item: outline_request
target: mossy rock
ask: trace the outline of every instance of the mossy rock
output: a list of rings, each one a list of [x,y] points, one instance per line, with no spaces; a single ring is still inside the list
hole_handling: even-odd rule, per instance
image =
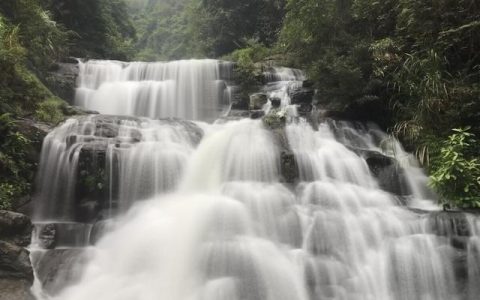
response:
[[[263,124],[268,128],[273,130],[276,129],[280,129],[285,127],[286,123],[286,113],[284,110],[278,109],[272,109],[269,113],[262,118]]]

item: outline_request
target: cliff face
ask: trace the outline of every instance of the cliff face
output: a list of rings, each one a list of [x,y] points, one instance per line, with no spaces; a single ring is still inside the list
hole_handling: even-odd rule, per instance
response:
[[[25,248],[30,244],[32,228],[32,224],[29,218],[22,214],[6,211],[0,211],[0,300],[19,300],[34,299],[30,292],[30,288],[33,283],[33,271],[29,256],[29,251]]]

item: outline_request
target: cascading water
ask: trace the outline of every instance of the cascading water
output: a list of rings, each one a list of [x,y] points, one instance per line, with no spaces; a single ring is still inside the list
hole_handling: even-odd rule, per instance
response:
[[[85,63],[81,62],[75,104],[85,108],[107,114],[142,116],[154,118],[176,117],[191,120],[213,120],[228,111],[230,103],[229,90],[225,81],[229,79],[232,66],[228,63],[214,60],[186,60],[170,62],[147,63],[141,62],[123,63],[125,62],[92,60]]]
[[[280,99],[280,106],[285,109],[289,115],[296,116],[296,107],[291,105],[292,103],[291,98],[289,93],[289,89],[293,88],[297,88],[302,86],[302,82],[306,79],[305,74],[301,70],[282,67],[282,68],[275,67],[263,73],[267,82],[263,89],[264,91],[268,93],[270,99],[275,98]],[[271,109],[272,105],[271,101],[268,102],[263,109],[267,112]]]
[[[424,183],[411,180],[412,174],[425,181],[421,170],[406,163],[410,159],[398,143],[376,127],[335,121],[326,121],[315,127],[302,118],[295,118],[283,128],[270,130],[259,120],[220,120],[212,124],[171,119],[152,120],[139,117],[92,115],[67,120],[45,139],[36,200],[38,204],[35,237],[31,247],[37,278],[34,293],[41,300],[82,300],[87,299],[134,300],[266,300],[366,299],[393,300],[472,300],[477,298],[480,275],[480,221],[472,215],[459,214],[464,220],[462,229],[452,230],[453,221],[443,222],[442,212],[429,213],[411,207],[434,207]],[[82,65],[97,71],[84,71],[79,83],[79,94],[85,86],[86,74],[94,74],[90,103],[98,103],[114,94],[101,92],[100,82],[113,82],[119,91],[158,69],[152,64],[131,64],[95,61]],[[161,64],[163,68],[184,63],[183,76],[191,75],[195,80],[177,85],[194,93],[198,85],[209,86],[212,77],[208,68],[200,72],[198,65],[219,65],[214,61],[185,61]],[[277,69],[271,80],[276,82],[276,88],[269,87],[273,98],[282,93],[288,98],[288,87],[299,83],[302,74],[290,69]],[[197,112],[189,114],[191,118],[209,120],[213,115],[202,115],[202,100],[195,100]],[[174,93],[164,100],[173,106],[184,97]],[[462,259],[467,262],[463,280],[455,267]],[[158,116],[179,116],[168,110],[158,110]],[[56,236],[56,245],[47,244],[49,234]],[[296,164],[287,165],[284,160],[291,154]],[[295,180],[288,180],[287,172],[298,174]],[[62,269],[52,277],[50,269]],[[67,238],[69,234],[81,236],[77,239]],[[390,185],[391,177],[397,180],[395,186]],[[138,114],[133,110],[120,113]],[[284,109],[293,104],[287,100]],[[458,257],[460,247],[465,255]],[[117,108],[113,100],[108,105]]]

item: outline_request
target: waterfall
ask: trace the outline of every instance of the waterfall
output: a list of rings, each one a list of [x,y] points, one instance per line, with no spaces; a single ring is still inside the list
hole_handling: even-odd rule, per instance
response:
[[[230,66],[211,60],[165,63],[127,63],[107,61],[82,62],[77,98],[85,107],[119,115],[100,114],[74,117],[53,130],[45,139],[37,182],[35,230],[31,250],[37,278],[33,291],[39,300],[76,300],[93,299],[116,300],[315,300],[319,299],[438,300],[472,300],[478,298],[480,218],[465,213],[445,214],[434,203],[435,197],[426,185],[426,177],[411,155],[405,152],[399,142],[374,125],[331,120],[315,123],[293,114],[284,128],[269,130],[261,120],[224,117],[212,122],[224,110],[220,104],[211,115],[204,108],[220,100],[207,95]],[[283,95],[289,97],[288,89],[306,79],[300,71],[278,67],[265,76],[271,81],[264,88],[273,97]],[[123,91],[156,84],[167,86],[170,79],[174,87],[167,98],[142,98],[158,109],[150,119],[138,106],[127,106],[144,100]],[[287,100],[279,109],[289,109],[298,105]]]
[[[77,84],[78,86],[75,99],[76,105],[105,114],[141,116],[152,118],[176,117],[191,120],[213,120],[226,112],[229,107],[229,90],[225,81],[230,77],[231,64],[214,60],[184,60],[180,61],[151,63],[137,62],[128,63],[113,61],[90,60],[85,63],[80,62],[80,71]]]

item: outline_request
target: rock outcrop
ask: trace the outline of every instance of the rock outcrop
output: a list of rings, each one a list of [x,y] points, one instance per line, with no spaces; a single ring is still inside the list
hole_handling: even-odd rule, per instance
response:
[[[50,72],[46,78],[46,84],[48,87],[55,95],[73,105],[75,96],[76,81],[79,71],[79,67],[77,62],[71,61],[69,62],[60,62],[56,64],[56,68]]]
[[[24,248],[30,244],[32,225],[29,218],[24,215],[12,212],[4,211],[0,211],[0,300],[24,300],[31,299],[30,288],[33,283],[33,271],[29,256],[29,251]]]
[[[39,280],[42,284],[43,290],[50,295],[53,296],[57,295],[60,290],[73,281],[78,280],[81,269],[86,260],[86,252],[89,250],[85,248],[72,248],[70,249],[57,249],[40,252],[35,253],[34,261],[36,262],[35,269]]]
[[[350,147],[348,148],[358,155],[364,158],[369,168],[371,173],[377,180],[381,189],[398,196],[407,196],[411,194],[407,184],[405,172],[395,159],[376,151],[367,150]]]
[[[0,211],[0,240],[6,242],[23,247],[29,246],[31,239],[32,225],[30,219],[25,215],[13,212],[7,211]]]

